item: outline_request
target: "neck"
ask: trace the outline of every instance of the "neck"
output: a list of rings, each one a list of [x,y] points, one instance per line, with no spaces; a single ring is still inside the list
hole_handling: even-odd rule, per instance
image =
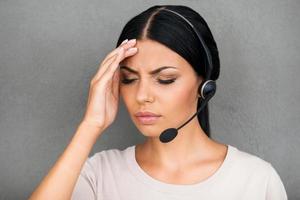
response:
[[[209,146],[212,146],[212,141],[205,133],[200,126],[200,125],[196,116],[194,119],[190,121],[187,125],[178,130],[178,133],[174,140],[168,143],[163,143],[159,141],[159,136],[155,137],[148,137],[144,143],[137,147],[142,154],[141,159],[145,162],[150,163],[156,166],[160,166],[173,170],[171,169],[177,170],[185,165],[190,164],[201,158],[207,157],[208,153]]]

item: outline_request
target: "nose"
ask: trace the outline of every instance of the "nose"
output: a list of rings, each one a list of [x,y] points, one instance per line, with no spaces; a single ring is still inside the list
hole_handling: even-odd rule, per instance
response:
[[[136,94],[136,99],[139,104],[144,104],[146,102],[153,102],[154,98],[151,91],[151,87],[149,83],[145,80],[140,80],[142,81],[139,81]]]

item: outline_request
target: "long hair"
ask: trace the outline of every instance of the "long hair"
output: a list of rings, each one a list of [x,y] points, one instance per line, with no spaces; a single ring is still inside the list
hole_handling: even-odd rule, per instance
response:
[[[181,5],[155,5],[135,16],[128,21],[122,30],[116,45],[117,48],[123,40],[136,38],[137,40],[150,39],[159,42],[177,53],[181,56],[191,65],[198,75],[205,79],[205,65],[204,67],[206,56],[204,50],[199,40],[188,23],[175,14],[164,10],[164,8],[174,11],[182,15],[190,21],[202,37],[211,53],[212,58],[213,68],[210,79],[214,80],[218,79],[220,70],[220,64],[217,46],[212,34],[206,22],[201,15],[189,7]],[[210,131],[209,116],[208,103],[197,116],[199,122],[201,127],[208,137],[210,137]],[[200,100],[198,100],[197,107],[198,109],[200,105]]]

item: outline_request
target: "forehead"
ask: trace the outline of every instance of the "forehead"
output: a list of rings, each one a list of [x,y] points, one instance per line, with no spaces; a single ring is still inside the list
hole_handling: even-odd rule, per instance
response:
[[[177,70],[183,71],[188,69],[185,68],[189,67],[189,63],[187,63],[187,61],[174,51],[170,49],[164,45],[158,42],[148,39],[144,40],[137,40],[137,44],[134,46],[138,48],[138,52],[134,55],[126,58],[121,62],[120,61],[120,65],[125,65],[135,70],[148,72],[153,70],[162,66],[173,66],[177,68]],[[169,68],[169,70],[173,70],[175,69]]]

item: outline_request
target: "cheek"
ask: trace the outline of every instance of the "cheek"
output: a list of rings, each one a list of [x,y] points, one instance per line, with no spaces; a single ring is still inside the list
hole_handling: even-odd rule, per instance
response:
[[[126,106],[132,103],[129,102],[133,101],[133,100],[132,96],[128,95],[129,93],[130,92],[126,91],[127,90],[121,87],[120,90],[120,98],[122,99]]]
[[[120,91],[120,97],[122,100],[127,110],[130,115],[138,110],[135,109],[139,109],[139,105],[138,105],[134,96],[129,88],[124,88],[126,87],[122,88],[121,86]]]
[[[195,109],[196,109],[193,104],[194,89],[191,85],[187,86],[188,85],[182,85],[171,90],[160,95],[159,102],[158,104],[160,112],[163,116],[163,123],[161,124],[163,128],[174,127],[178,127],[190,117],[194,114]]]
[[[180,84],[180,85],[167,92],[164,92],[163,99],[164,99],[162,103],[163,107],[167,108],[169,111],[170,115],[174,115],[176,111],[177,115],[181,113],[184,114],[184,112],[188,112],[189,109],[192,109],[193,98],[195,90],[190,84]]]

